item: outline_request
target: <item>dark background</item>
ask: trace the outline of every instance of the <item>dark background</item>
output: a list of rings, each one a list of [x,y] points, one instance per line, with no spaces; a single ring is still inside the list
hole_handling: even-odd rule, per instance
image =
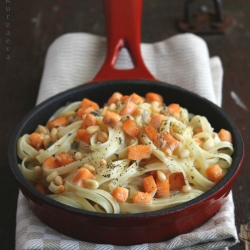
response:
[[[43,70],[44,60],[48,46],[60,35],[71,32],[84,32],[105,36],[105,28],[104,17],[101,0],[36,0],[32,1],[24,0],[1,0],[0,13],[1,20],[0,35],[0,113],[0,139],[1,143],[0,162],[0,249],[15,249],[15,218],[18,189],[12,175],[8,164],[7,147],[10,135],[17,123],[35,104]],[[237,232],[240,233],[240,225],[245,224],[249,221],[250,199],[249,193],[250,189],[250,172],[248,164],[250,158],[249,147],[250,125],[249,112],[236,105],[230,94],[231,90],[237,93],[241,100],[250,108],[250,27],[250,0],[223,0],[223,11],[227,12],[233,20],[233,24],[227,34],[221,35],[200,35],[207,42],[211,57],[216,55],[221,58],[224,69],[223,100],[223,107],[227,113],[233,117],[244,139],[246,151],[242,169],[233,186]],[[142,24],[142,42],[151,43],[163,40],[179,33],[176,27],[176,19],[183,17],[184,0],[144,0]],[[195,0],[192,9],[192,13],[213,9],[212,0]],[[242,241],[231,249],[244,249],[246,243]],[[10,47],[9,52],[5,47]]]

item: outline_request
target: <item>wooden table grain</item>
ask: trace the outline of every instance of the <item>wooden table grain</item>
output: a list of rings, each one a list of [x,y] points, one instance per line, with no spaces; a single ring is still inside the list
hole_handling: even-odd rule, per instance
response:
[[[1,1],[0,13],[2,24],[0,31],[0,71],[0,96],[1,107],[0,138],[1,143],[0,164],[1,171],[0,178],[0,249],[15,249],[15,219],[18,189],[9,167],[7,153],[7,149],[9,138],[15,126],[29,110],[34,107],[42,75],[46,52],[50,44],[60,35],[72,32],[84,32],[104,36],[105,32],[104,18],[101,0],[51,0],[22,1],[10,0]],[[223,108],[235,121],[243,137],[245,145],[245,158],[242,169],[233,186],[233,195],[235,207],[235,217],[238,234],[242,225],[246,225],[250,220],[250,169],[248,165],[250,161],[250,139],[250,118],[249,114],[250,102],[250,2],[246,0],[225,0],[223,4],[223,10],[230,14],[233,19],[233,25],[230,31],[224,35],[200,35],[207,43],[211,56],[219,56],[223,64],[224,72],[223,95]],[[163,40],[179,33],[176,27],[176,20],[183,16],[184,0],[177,1],[173,0],[144,0],[142,23],[142,42],[151,43]],[[212,8],[211,1],[202,0],[195,3],[192,10],[195,12]],[[230,249],[245,249],[245,243],[241,240],[239,244],[235,245]],[[245,106],[237,104],[238,100],[242,101]],[[232,93],[236,94],[239,99],[236,99]]]

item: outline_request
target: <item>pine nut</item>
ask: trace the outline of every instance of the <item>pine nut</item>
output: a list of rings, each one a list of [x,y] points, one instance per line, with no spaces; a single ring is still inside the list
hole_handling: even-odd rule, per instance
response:
[[[47,182],[51,182],[54,181],[55,177],[59,175],[58,171],[53,171],[52,173],[47,176],[46,180]]]
[[[115,103],[111,103],[109,107],[110,110],[114,111],[116,108],[116,104]]]
[[[64,192],[65,190],[65,186],[63,185],[59,185],[59,187],[58,185],[56,189],[55,187],[54,194],[60,194]]]
[[[51,133],[51,140],[53,143],[57,141],[58,138],[57,133],[58,135],[58,130],[56,128],[52,128]]]
[[[183,150],[179,153],[179,158],[183,159],[188,157],[190,153],[189,150],[185,149]]]
[[[179,152],[183,150],[184,148],[182,141],[181,143],[180,141],[178,146]]]
[[[69,111],[65,113],[62,115],[67,117],[70,116],[74,116],[75,115],[75,111]]]
[[[144,111],[144,109],[143,109],[139,107],[139,108],[136,109],[135,114],[138,116],[142,115]]]
[[[38,125],[37,129],[39,133],[46,135],[48,133],[47,129],[43,126],[42,125]]]
[[[89,126],[87,129],[87,133],[89,134],[93,134],[97,132],[100,128],[99,126]]]
[[[181,134],[177,133],[174,133],[173,136],[176,140],[181,141],[185,140],[184,139],[184,138]]]
[[[86,179],[84,183],[85,183],[86,187],[90,189],[97,189],[99,187],[99,183],[97,181],[90,179]]]
[[[76,160],[81,160],[83,158],[83,154],[80,152],[76,152],[74,156]]]
[[[153,114],[158,113],[159,113],[159,103],[157,102],[153,102],[151,103],[152,113],[155,113]]]
[[[45,150],[44,149],[40,149],[38,152],[38,154],[40,154],[44,152]]]
[[[60,131],[60,130],[64,128],[63,126],[58,126],[57,128],[58,134]]]
[[[97,138],[99,142],[104,143],[108,140],[108,136],[107,133],[103,132],[104,131],[99,131],[97,137]]]
[[[35,166],[34,169],[34,179],[37,180],[38,180],[42,177],[43,171],[42,167],[38,166]]]
[[[164,152],[166,156],[172,156],[173,153],[171,149],[167,148]]]
[[[100,166],[104,166],[107,165],[107,161],[105,159],[101,159],[100,162]]]
[[[90,171],[91,173],[95,173],[95,169],[93,165],[87,163],[83,165],[85,166],[82,167],[84,167]]]
[[[214,141],[211,139],[206,140],[204,143],[203,143],[201,147],[205,150],[207,151],[213,148],[214,146]]]
[[[51,139],[49,135],[45,135],[44,140],[44,144],[45,148],[48,148],[49,144],[51,140]]]
[[[166,180],[166,176],[162,171],[158,170],[157,173],[157,178],[161,181],[165,181]]]
[[[68,122],[71,123],[75,120],[74,116],[72,115],[71,115],[67,117]]]
[[[133,145],[135,142],[134,138],[133,140],[132,138],[129,143],[129,145]]]
[[[181,190],[183,193],[187,193],[191,192],[192,188],[188,185],[183,185],[185,186],[182,186]]]
[[[54,180],[55,184],[59,186],[62,185],[63,185],[64,182],[63,181],[62,177],[58,175],[59,176],[56,176]]]

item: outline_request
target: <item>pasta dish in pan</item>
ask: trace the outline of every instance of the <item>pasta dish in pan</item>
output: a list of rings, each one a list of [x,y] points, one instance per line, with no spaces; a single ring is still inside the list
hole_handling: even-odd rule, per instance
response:
[[[81,101],[69,104],[59,109],[49,120],[45,125],[38,125],[33,133],[24,135],[19,139],[17,147],[18,155],[21,160],[20,169],[27,180],[38,190],[56,201],[78,208],[95,212],[112,213],[135,213],[153,211],[177,205],[191,200],[207,191],[223,178],[231,164],[232,160],[233,147],[231,133],[223,128],[216,133],[206,117],[189,113],[189,111],[177,103],[164,104],[168,101],[159,94],[150,91],[144,96],[140,96],[135,93],[128,95],[115,92],[102,108],[95,102],[86,98]]]

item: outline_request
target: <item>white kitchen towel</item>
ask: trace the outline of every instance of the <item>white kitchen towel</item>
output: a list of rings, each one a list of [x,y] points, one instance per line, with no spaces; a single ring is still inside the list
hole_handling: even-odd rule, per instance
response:
[[[29,208],[24,197],[20,191],[18,200],[17,213],[16,238],[16,249],[73,249],[118,250],[190,249],[225,249],[237,243],[238,239],[234,216],[234,205],[231,191],[227,198],[226,202],[216,215],[203,225],[189,233],[178,236],[165,242],[145,244],[133,246],[116,246],[90,243],[77,240],[64,235],[52,229],[39,220],[32,212]],[[223,70],[220,58],[216,57],[210,58],[208,49],[204,40],[197,36],[192,34],[181,34],[153,44],[141,44],[142,56],[146,65],[152,74],[159,80],[180,86],[198,94],[210,100],[220,106],[222,97],[222,86]],[[64,35],[55,40],[48,50],[45,62],[43,75],[38,96],[37,104],[58,93],[92,80],[100,68],[105,59],[106,51],[106,38],[94,35],[83,33],[73,33]],[[118,57],[117,68],[128,68],[133,65],[126,49],[122,49]]]

